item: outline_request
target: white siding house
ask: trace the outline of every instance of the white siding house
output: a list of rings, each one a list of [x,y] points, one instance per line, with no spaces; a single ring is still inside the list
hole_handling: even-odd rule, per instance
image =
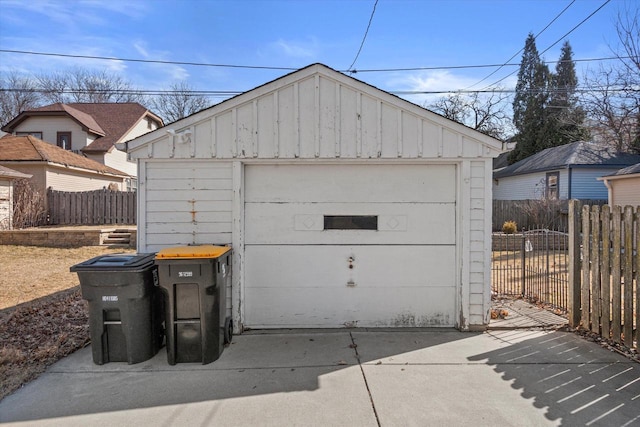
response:
[[[271,82],[129,142],[118,145],[139,163],[138,252],[150,252],[177,245],[202,244],[231,244],[233,248],[233,277],[229,305],[237,332],[245,328],[331,327],[456,327],[462,330],[484,329],[488,323],[490,304],[491,159],[500,153],[501,142],[320,64],[314,64]]]

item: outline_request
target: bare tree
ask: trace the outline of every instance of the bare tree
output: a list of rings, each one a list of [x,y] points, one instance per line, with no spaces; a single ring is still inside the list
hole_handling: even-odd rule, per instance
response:
[[[633,141],[637,131],[638,109],[637,98],[634,102],[633,97],[626,96],[621,90],[625,84],[619,81],[618,71],[611,67],[603,67],[598,70],[588,73],[584,80],[586,84],[591,90],[583,94],[582,103],[590,118],[590,132],[594,141],[612,145],[619,151],[633,151]]]
[[[640,138],[638,133],[640,128],[640,67],[640,7],[633,11],[628,9],[618,13],[616,28],[620,46],[611,48],[618,58],[618,62],[608,67],[601,66],[598,70],[588,72],[585,78],[586,86],[594,89],[584,94],[582,101],[591,123],[591,132],[595,140],[606,143],[611,143],[619,150],[623,151],[640,152]]]
[[[38,85],[45,99],[50,103],[63,102],[61,103],[76,102],[98,103],[111,102],[141,102],[144,97],[125,79],[117,74],[106,71],[96,71],[79,68],[75,68],[68,72],[59,72],[47,74],[41,74],[37,76]]]
[[[505,137],[509,123],[509,118],[505,110],[505,105],[506,95],[498,93],[482,94],[474,92],[468,94],[456,93],[439,99],[427,107],[447,118],[466,125],[483,133],[500,139]]]
[[[36,188],[30,179],[18,179],[14,181],[14,197],[13,220],[13,228],[18,229],[41,226],[46,224],[47,216],[45,205],[45,197],[43,193]]]
[[[22,111],[32,108],[37,107],[41,101],[36,82],[32,79],[21,75],[16,71],[0,73],[0,125],[5,125]]]
[[[205,96],[194,93],[194,88],[184,81],[180,81],[172,84],[169,90],[162,94],[154,97],[150,100],[151,109],[161,116],[166,123],[170,123],[181,119],[197,112],[210,106],[211,104],[210,100]]]

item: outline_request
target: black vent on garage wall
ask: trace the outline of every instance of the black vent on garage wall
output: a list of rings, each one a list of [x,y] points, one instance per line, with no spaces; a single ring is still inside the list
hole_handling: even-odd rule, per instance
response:
[[[324,230],[378,230],[378,216],[372,215],[324,215]]]

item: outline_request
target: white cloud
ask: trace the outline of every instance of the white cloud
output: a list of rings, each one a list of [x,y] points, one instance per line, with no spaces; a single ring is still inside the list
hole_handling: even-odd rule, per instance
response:
[[[278,53],[291,58],[301,59],[312,58],[317,56],[320,49],[318,42],[314,37],[307,41],[289,41],[281,39],[274,42],[270,43],[269,48]]]
[[[165,84],[163,81],[169,80],[168,84],[172,83],[177,80],[185,80],[189,78],[190,74],[187,69],[180,65],[174,64],[150,63],[144,65],[156,71],[161,86]],[[149,43],[143,40],[135,40],[132,45],[134,49],[143,59],[163,61],[172,61],[169,51],[155,50],[149,47]],[[150,78],[149,80],[155,80]]]
[[[135,49],[143,58],[148,59],[150,56],[147,47],[147,43],[143,41],[137,41],[133,43],[134,50]]]
[[[408,73],[392,77],[385,83],[388,90],[392,92],[396,91],[417,92],[429,92],[454,91],[463,89],[475,83],[478,79],[455,75],[446,70],[431,70]],[[429,103],[442,96],[442,94],[403,94],[399,96],[417,104],[422,105]]]
[[[385,86],[389,92],[401,91],[408,92],[445,92],[450,93],[462,90],[479,90],[483,89],[488,85],[500,79],[500,75],[493,76],[480,84],[476,85],[485,75],[479,75],[472,76],[455,74],[448,70],[429,70],[427,71],[413,72],[400,75],[396,75],[387,80]],[[400,94],[399,96],[419,105],[423,105],[431,103],[441,97],[446,95],[446,93],[425,94]],[[518,77],[514,74],[498,84],[504,88],[514,88]]]

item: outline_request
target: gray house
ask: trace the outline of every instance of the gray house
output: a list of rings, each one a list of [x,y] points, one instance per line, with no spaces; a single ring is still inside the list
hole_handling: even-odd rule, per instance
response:
[[[551,198],[563,200],[576,199],[607,200],[608,189],[599,177],[610,175],[627,166],[640,162],[640,155],[618,152],[611,146],[580,141],[561,146],[549,148],[504,168],[494,169],[493,178],[493,200],[521,200]]]

